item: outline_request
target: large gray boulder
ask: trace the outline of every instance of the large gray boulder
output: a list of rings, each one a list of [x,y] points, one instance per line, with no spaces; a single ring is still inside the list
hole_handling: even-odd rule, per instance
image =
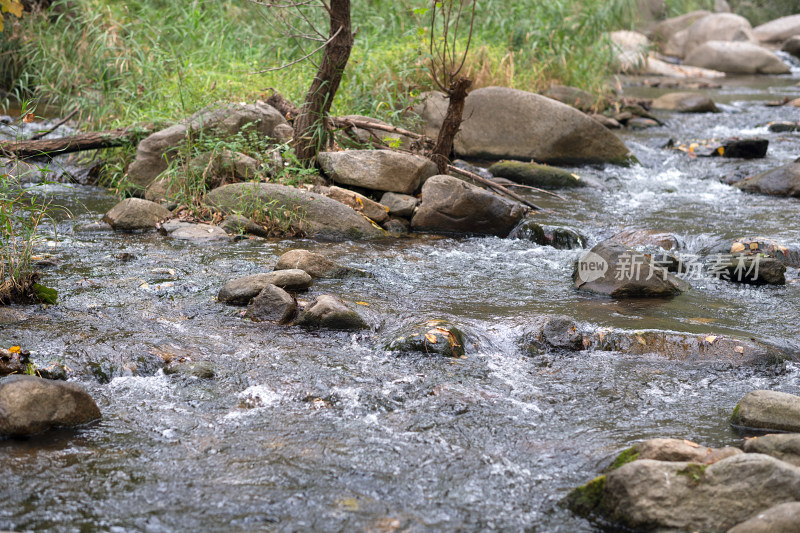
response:
[[[353,186],[382,191],[410,194],[417,190],[424,181],[437,173],[437,166],[426,158],[408,153],[385,150],[350,150],[335,152],[321,152],[318,156],[318,160],[323,170],[334,182]]]
[[[792,37],[800,34],[800,14],[791,15],[779,18],[758,26],[753,31],[755,37],[762,42],[779,44]]]
[[[579,188],[590,186],[587,182],[574,173],[553,166],[517,161],[500,161],[490,166],[489,171],[493,176],[505,178],[520,184],[546,189]]]
[[[647,63],[649,50],[651,44],[649,40],[645,35],[638,32],[626,30],[620,30],[609,33],[609,38],[614,56],[613,64],[617,71],[623,73],[636,73],[642,71],[645,67]]]
[[[714,13],[697,20],[687,28],[672,35],[664,48],[665,53],[681,58],[686,57],[699,46],[707,41],[742,42],[759,43],[752,32],[752,27],[747,19],[738,15],[727,13]]]
[[[800,467],[800,433],[784,433],[780,434],[772,434],[756,437],[746,439],[743,446],[743,450],[748,453],[759,453],[768,455],[796,466]]]
[[[690,462],[706,464],[712,464],[723,459],[744,453],[740,449],[731,447],[714,448],[700,445],[685,439],[657,438],[636,443],[630,448],[622,452],[612,464],[609,469],[614,469],[634,460],[643,460],[647,459],[660,461],[679,462]]]
[[[574,279],[576,289],[617,298],[642,297],[669,297],[677,295],[689,288],[688,284],[668,272],[666,266],[658,264],[640,252],[633,251],[613,241],[608,240],[597,244],[589,251],[581,255],[575,266]]]
[[[800,527],[800,502],[796,501],[777,505],[759,513],[746,521],[728,530],[728,533],[796,533]]]
[[[675,530],[708,533],[726,530],[777,504],[795,501],[800,491],[800,469],[763,454],[737,454],[710,465],[688,462],[671,462],[646,459],[630,462],[570,493],[566,501],[572,509],[582,514],[598,513],[611,523],[635,530]]]
[[[488,87],[472,91],[467,98],[463,115],[465,119],[454,141],[454,150],[457,156],[492,160],[507,159],[529,160],[550,164],[570,164],[603,163],[626,164],[632,161],[632,155],[622,141],[598,122],[570,106],[543,96],[515,89],[499,87]],[[446,97],[440,93],[428,93],[416,109],[424,121],[426,135],[436,138],[448,105]]]
[[[178,156],[179,150],[189,135],[213,133],[220,135],[232,135],[238,133],[248,124],[252,124],[252,131],[268,137],[274,137],[274,130],[276,126],[288,124],[280,112],[264,102],[258,102],[254,104],[227,104],[214,109],[205,109],[196,113],[184,121],[154,133],[142,140],[138,145],[135,159],[128,168],[127,177],[132,184],[144,190],[167,168],[169,162]]]
[[[0,436],[19,436],[35,434],[57,427],[69,427],[87,423],[101,417],[100,411],[93,399],[83,388],[76,384],[46,380],[38,377],[15,375],[0,380]]]
[[[159,204],[149,201],[137,198],[127,198],[120,202],[104,215],[103,220],[116,230],[128,231],[147,230],[154,230],[159,222],[171,216],[171,212]]]
[[[667,19],[660,22],[649,32],[648,37],[657,44],[662,44],[667,42],[674,34],[686,29],[699,19],[711,14],[708,10],[698,10],[678,16]]]
[[[411,226],[416,231],[493,235],[506,237],[524,216],[525,210],[520,204],[511,201],[454,177],[445,175],[437,175],[427,180],[422,189],[421,202],[412,219]]]
[[[746,192],[780,196],[800,197],[800,159],[788,164],[747,178],[735,184],[734,186]]]
[[[312,285],[312,277],[303,270],[295,269],[288,269],[273,272],[256,274],[234,279],[225,284],[218,294],[218,301],[233,305],[246,305],[265,288],[271,284],[285,290],[303,291]]]
[[[656,109],[667,110],[685,113],[704,113],[709,112],[718,113],[719,111],[712,99],[708,96],[696,93],[686,92],[667,93],[652,101],[651,108]]]
[[[800,432],[800,396],[777,391],[763,390],[755,390],[747,394],[736,406],[731,417],[731,424],[750,429]]]
[[[347,239],[370,239],[384,236],[383,231],[351,208],[326,196],[291,187],[270,183],[240,183],[222,186],[206,194],[206,203],[219,208],[226,213],[257,211],[265,211],[280,218],[288,218],[287,223],[311,237],[336,240]]]
[[[693,49],[686,57],[684,63],[690,65],[733,74],[786,74],[790,72],[790,68],[777,56],[768,50],[756,44],[749,42],[731,42],[712,40],[704,43]]]

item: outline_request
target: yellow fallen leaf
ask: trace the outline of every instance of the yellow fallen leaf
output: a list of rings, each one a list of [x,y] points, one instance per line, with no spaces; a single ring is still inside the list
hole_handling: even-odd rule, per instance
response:
[[[20,353],[21,351],[21,347],[19,346],[13,346],[9,348],[9,352],[12,353]]]
[[[425,335],[426,340],[432,344],[437,344],[438,340],[435,334],[427,333]]]
[[[737,253],[741,252],[745,250],[745,245],[742,243],[737,242],[732,245],[730,251],[732,253]]]
[[[700,445],[691,441],[684,439],[683,442],[688,445],[694,448],[699,448],[700,446]]]
[[[370,304],[366,302],[361,301],[357,301],[356,304],[364,306],[370,306]]]
[[[646,346],[647,344],[644,338],[637,336],[636,338],[639,344]]]
[[[719,155],[720,156],[724,155],[725,149],[724,147],[718,147],[717,150],[717,152]]]
[[[33,113],[28,113],[23,116],[23,123],[30,123],[34,121],[35,119],[35,117]]]
[[[759,246],[758,242],[751,242],[749,246],[751,250],[756,250],[760,247]]]
[[[718,337],[713,335],[708,335],[710,336],[705,337],[705,341],[709,343],[710,344],[712,344],[716,341]]]

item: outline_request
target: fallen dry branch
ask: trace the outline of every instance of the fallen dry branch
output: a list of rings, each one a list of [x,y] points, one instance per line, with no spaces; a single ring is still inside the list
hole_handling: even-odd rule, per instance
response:
[[[28,140],[0,142],[0,154],[9,157],[27,158],[42,157],[52,157],[63,154],[96,149],[101,149],[122,146],[135,141],[143,135],[152,132],[152,129],[132,128],[122,128],[113,130],[97,132],[90,132],[54,139]]]
[[[481,177],[473,173],[456,167],[452,165],[448,165],[447,168],[448,171],[471,179],[476,182],[494,189],[527,206],[535,210],[544,211],[548,211],[528,201],[519,195],[509,190],[503,186]]]

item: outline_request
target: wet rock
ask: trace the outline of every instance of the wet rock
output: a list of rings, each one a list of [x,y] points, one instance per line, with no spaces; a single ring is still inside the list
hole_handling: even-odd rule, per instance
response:
[[[422,189],[421,204],[417,209],[411,222],[412,228],[416,231],[481,234],[486,235],[507,236],[525,214],[524,208],[518,204],[454,177],[443,175],[438,175],[428,179]]]
[[[800,130],[800,123],[795,122],[781,121],[778,121],[769,123],[768,128],[770,132],[778,133],[789,132],[794,132]]]
[[[243,215],[235,214],[228,214],[220,226],[227,234],[231,235],[250,234],[265,238],[271,237],[272,233],[264,226]]]
[[[392,235],[397,236],[408,234],[410,230],[410,223],[406,219],[396,218],[392,218],[382,225],[383,228]]]
[[[263,321],[274,322],[280,324],[287,324],[294,318],[297,312],[297,305],[295,299],[284,290],[274,285],[269,284],[256,297],[252,299],[248,307],[245,317],[255,321]]]
[[[545,189],[574,188],[586,187],[587,183],[578,176],[565,170],[555,167],[533,163],[527,163],[516,161],[501,161],[490,166],[489,171],[492,175],[508,179],[516,183]]]
[[[176,361],[165,366],[163,370],[165,375],[180,375],[202,379],[212,379],[216,377],[216,366],[210,361]]]
[[[738,454],[709,465],[687,462],[670,462],[645,459],[633,461],[571,492],[566,499],[568,506],[580,514],[596,513],[615,525],[638,530],[678,530],[710,533],[727,529],[779,503],[794,501],[800,492],[800,469],[765,455],[757,454]]]
[[[740,449],[731,447],[713,448],[699,445],[693,442],[683,439],[657,438],[640,442],[622,452],[610,466],[608,470],[613,470],[635,460],[652,460],[674,462],[688,462],[704,464],[712,464],[720,460],[744,453]]]
[[[686,59],[695,51],[709,41],[713,41],[729,43],[748,43],[757,46],[757,40],[754,35],[750,23],[742,16],[731,14],[710,14],[695,21],[688,28],[674,34],[664,46],[664,53]],[[685,61],[687,64],[728,72],[724,70]]]
[[[666,19],[658,23],[652,30],[649,35],[650,39],[659,44],[667,43],[674,34],[686,29],[699,19],[711,14],[709,11],[702,10],[698,10],[678,16]],[[682,52],[684,42],[680,46],[680,52]],[[677,55],[664,50],[669,55]]]
[[[185,240],[198,243],[219,242],[226,242],[230,241],[230,237],[221,227],[213,225],[200,223],[194,223],[176,219],[172,219],[159,224],[159,231],[163,234],[178,240]]]
[[[755,390],[747,394],[736,406],[731,417],[731,424],[747,429],[770,430],[793,432],[800,432],[800,396],[776,391],[764,390]]]
[[[755,138],[749,139],[731,139],[724,142],[721,147],[716,148],[711,155],[721,155],[728,158],[737,158],[746,159],[765,158],[767,151],[769,142],[767,139]]]
[[[735,184],[734,186],[746,192],[780,196],[800,197],[800,161],[795,161],[788,164],[747,178]]]
[[[639,117],[634,117],[626,122],[626,127],[631,129],[638,130],[647,129],[662,126],[658,121],[651,119]]]
[[[729,253],[734,254],[745,253],[758,254],[769,257],[773,257],[786,265],[800,268],[800,248],[796,247],[787,247],[777,240],[765,237],[743,237],[730,242],[726,242],[712,249],[711,253]]]
[[[569,249],[582,248],[585,246],[586,238],[574,230],[565,227],[545,225],[541,225],[532,220],[526,220],[515,228],[508,237],[511,238],[526,239],[541,245],[548,245],[558,249]]]
[[[0,436],[19,436],[39,433],[55,427],[69,427],[87,423],[101,417],[101,413],[95,402],[83,388],[76,384],[53,381],[31,376],[9,376],[0,381]]]
[[[652,246],[668,250],[675,250],[681,248],[681,240],[673,233],[642,229],[643,230],[625,230],[616,234],[607,240],[612,241],[627,247]]]
[[[575,87],[554,84],[550,86],[544,94],[545,96],[576,108],[582,111],[587,111],[591,109],[595,102],[595,97],[587,92]]]
[[[641,253],[633,251],[612,241],[603,241],[581,256],[575,266],[574,277],[576,289],[610,296],[614,298],[647,297],[669,297],[677,295],[689,288],[687,283],[679,279]]]
[[[25,374],[31,362],[29,357],[30,353],[28,351],[22,350],[18,347],[15,347],[11,349],[0,348],[0,376],[5,376],[11,374]]]
[[[800,59],[800,35],[795,35],[784,42],[781,48],[781,50],[786,52]]]
[[[742,523],[728,530],[728,533],[795,533],[800,523],[800,502],[789,502],[777,505],[759,513]]]
[[[385,234],[360,214],[344,204],[322,195],[291,187],[270,183],[241,183],[222,186],[206,194],[206,202],[228,213],[236,212],[265,211],[286,222],[290,226],[312,237],[335,240],[348,239],[369,239],[381,237]]]
[[[800,14],[796,14],[788,16],[781,17],[758,26],[753,30],[754,35],[762,42],[776,43],[780,43],[800,34]]]
[[[359,314],[348,307],[340,298],[330,295],[323,295],[317,297],[300,315],[294,325],[310,328],[316,328],[340,330],[358,330],[368,328],[367,324]]]
[[[337,152],[321,152],[318,156],[318,160],[325,173],[335,182],[370,189],[408,194],[412,193],[429,177],[437,173],[436,165],[426,158],[412,154],[385,150],[350,150]]]
[[[693,334],[654,330],[642,330],[634,331],[601,329],[584,337],[584,347],[589,350],[608,351],[616,351],[630,355],[653,355],[677,361],[706,362],[725,362],[740,365],[771,363],[788,359],[790,355],[770,346],[748,339],[744,339],[716,334]]]
[[[534,160],[549,164],[581,164],[604,163],[629,164],[634,158],[623,142],[601,125],[576,109],[546,97],[514,89],[499,87],[488,87],[473,90],[466,99],[464,114],[466,118],[455,138],[454,151],[460,157],[495,160],[502,159]],[[436,138],[447,108],[447,99],[441,93],[428,93],[415,109],[425,122],[426,135]]]
[[[465,357],[465,340],[464,333],[457,327],[443,320],[431,320],[424,323],[414,325],[404,330],[389,343],[387,349],[394,351],[407,352],[414,352],[458,358]]]
[[[598,114],[591,114],[590,117],[598,122],[608,129],[618,129],[622,128],[622,124],[615,119],[604,115]]]
[[[494,177],[486,168],[468,163],[466,161],[459,159],[453,160],[453,166],[466,171],[470,172],[479,176],[485,179],[492,180]]]
[[[550,347],[571,350],[581,350],[583,347],[583,336],[574,320],[567,316],[557,316],[551,317],[546,320],[542,329],[541,338],[544,343]]]
[[[785,285],[785,276],[786,266],[776,258],[764,256],[760,254],[748,254],[740,253],[716,256],[711,267],[715,276],[719,273],[719,278],[728,281],[757,285],[769,284],[774,285]]]
[[[288,124],[280,112],[263,102],[258,102],[254,104],[228,104],[216,109],[206,109],[194,114],[187,120],[152,134],[139,143],[135,159],[128,168],[127,177],[130,182],[141,189],[146,189],[168,166],[169,162],[178,157],[180,149],[190,132],[196,135],[201,134],[233,135],[241,131],[248,124],[254,125],[253,131],[268,137],[273,137],[275,126]]]
[[[103,221],[107,223],[115,230],[129,231],[142,230],[155,230],[157,223],[171,216],[171,212],[159,204],[146,200],[135,198],[128,198],[121,201],[107,213],[103,216]]]
[[[63,364],[56,361],[51,361],[47,366],[41,367],[37,367],[35,370],[35,374],[43,379],[64,381],[68,380],[68,376],[71,371]]]
[[[800,468],[800,433],[787,433],[785,434],[773,434],[745,439],[743,449],[747,453],[759,453],[771,456]]]
[[[678,92],[665,94],[654,100],[651,105],[653,109],[658,109],[675,111],[683,113],[704,113],[709,112],[718,113],[719,111],[714,102],[707,96],[695,93],[687,92]]]
[[[352,275],[359,275],[364,273],[362,271],[340,265],[328,259],[323,255],[302,249],[295,249],[282,254],[279,258],[274,268],[275,271],[281,271],[291,269],[299,269],[306,272],[313,278],[319,279],[324,278],[340,278]]]
[[[732,74],[790,74],[790,68],[778,56],[756,44],[745,42],[730,42],[714,40],[706,42],[696,48],[685,57],[685,64],[719,71]]]
[[[348,206],[379,224],[386,222],[389,218],[389,211],[387,207],[359,193],[338,187],[333,186],[328,189],[327,196]]]
[[[312,277],[303,270],[295,269],[288,269],[265,273],[256,274],[235,279],[227,282],[218,295],[218,301],[233,305],[246,305],[263,290],[266,286],[271,284],[286,290],[298,291],[307,289],[312,283]]]
[[[412,216],[417,205],[417,199],[413,196],[389,192],[387,192],[382,195],[380,203],[389,209],[389,214],[398,217],[405,217],[407,218]]]

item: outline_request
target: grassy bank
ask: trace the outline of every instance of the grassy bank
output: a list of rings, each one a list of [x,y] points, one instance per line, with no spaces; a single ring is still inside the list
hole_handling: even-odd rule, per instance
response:
[[[0,86],[16,98],[26,97],[61,107],[64,111],[79,108],[81,121],[95,127],[145,122],[174,120],[218,100],[251,100],[273,86],[295,101],[301,100],[313,70],[307,61],[286,70],[257,74],[253,72],[285,63],[304,55],[298,46],[275,32],[268,23],[274,12],[246,1],[72,0],[57,2],[49,12],[29,14],[7,25],[0,52]],[[610,54],[602,44],[602,32],[619,27],[625,1],[534,1],[485,0],[479,3],[468,72],[476,78],[476,86],[499,84],[529,90],[540,90],[553,81],[578,86],[599,94],[604,91]],[[402,0],[395,2],[353,1],[353,26],[358,29],[351,59],[334,105],[335,114],[361,113],[389,119],[401,112],[415,94],[431,88],[426,69],[426,16],[414,10],[428,4],[423,0]]]

